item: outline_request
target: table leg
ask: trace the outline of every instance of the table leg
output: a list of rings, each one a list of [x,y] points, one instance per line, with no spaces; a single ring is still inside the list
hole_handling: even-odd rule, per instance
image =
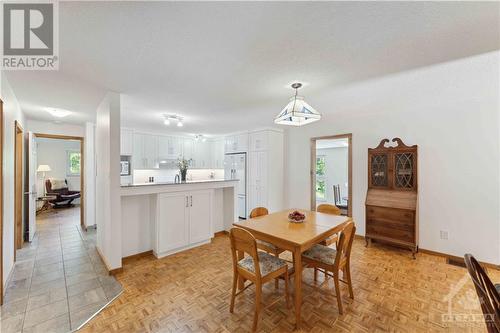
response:
[[[302,291],[301,289],[302,285],[302,271],[301,252],[299,247],[294,250],[294,272],[295,294],[295,307],[296,325],[296,329],[300,328],[301,313]]]
[[[239,274],[238,281],[238,289],[241,290],[244,288],[245,279],[240,275]],[[244,252],[242,251],[237,251],[237,260],[239,261],[243,259],[244,257]]]

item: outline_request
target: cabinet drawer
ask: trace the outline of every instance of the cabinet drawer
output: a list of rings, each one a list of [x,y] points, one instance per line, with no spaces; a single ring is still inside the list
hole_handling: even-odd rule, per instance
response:
[[[367,226],[380,227],[404,231],[413,233],[414,231],[414,225],[402,223],[397,222],[399,221],[382,220],[371,218],[367,218],[366,223]]]
[[[415,216],[413,211],[406,210],[402,209],[388,208],[372,206],[366,206],[366,217],[367,221],[373,219],[379,221],[386,221],[389,223],[396,223],[409,225],[413,226],[415,222],[414,216]]]
[[[395,240],[411,243],[415,242],[415,236],[413,231],[398,229],[394,228],[389,225],[386,225],[382,223],[378,223],[375,221],[367,221],[366,229],[367,236],[376,238],[378,236]]]

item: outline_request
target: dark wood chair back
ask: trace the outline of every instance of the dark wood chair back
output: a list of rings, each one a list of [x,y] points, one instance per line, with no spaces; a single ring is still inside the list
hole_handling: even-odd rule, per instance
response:
[[[253,209],[252,210],[250,214],[250,218],[253,218],[261,216],[268,215],[269,213],[267,208],[263,207],[257,207]]]
[[[241,228],[234,227],[230,229],[230,238],[233,261],[234,270],[236,271],[238,266],[238,256],[237,251],[240,251],[249,255],[252,257],[255,269],[255,275],[258,277],[262,276],[260,274],[259,260],[257,252],[257,245],[255,237],[249,232]]]
[[[484,270],[475,258],[470,254],[466,254],[464,257],[466,266],[472,280],[481,305],[486,326],[489,333],[500,333],[500,295]]]

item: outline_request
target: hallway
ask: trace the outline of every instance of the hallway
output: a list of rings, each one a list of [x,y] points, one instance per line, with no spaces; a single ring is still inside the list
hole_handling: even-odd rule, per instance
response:
[[[17,260],[6,289],[5,303],[1,308],[1,324],[2,332],[69,332],[77,329],[121,293],[122,288],[115,278],[109,275],[95,248],[96,230],[92,228],[85,232],[79,227],[80,213],[79,206],[66,209],[52,209],[37,216],[37,232],[32,243],[26,243],[22,249],[17,251]]]

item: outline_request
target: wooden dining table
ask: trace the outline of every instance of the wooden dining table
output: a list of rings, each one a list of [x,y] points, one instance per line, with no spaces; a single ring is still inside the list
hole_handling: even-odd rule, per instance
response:
[[[252,233],[256,239],[269,242],[282,249],[292,252],[293,256],[294,271],[295,303],[296,329],[300,328],[302,296],[302,253],[317,244],[340,231],[346,223],[350,221],[351,217],[333,215],[311,211],[299,210],[307,215],[305,221],[301,223],[293,223],[288,221],[288,214],[295,209],[288,209],[286,210],[233,223],[233,225],[247,230]],[[242,290],[244,281],[240,279],[239,289]],[[243,258],[244,253],[238,253],[239,259]]]

